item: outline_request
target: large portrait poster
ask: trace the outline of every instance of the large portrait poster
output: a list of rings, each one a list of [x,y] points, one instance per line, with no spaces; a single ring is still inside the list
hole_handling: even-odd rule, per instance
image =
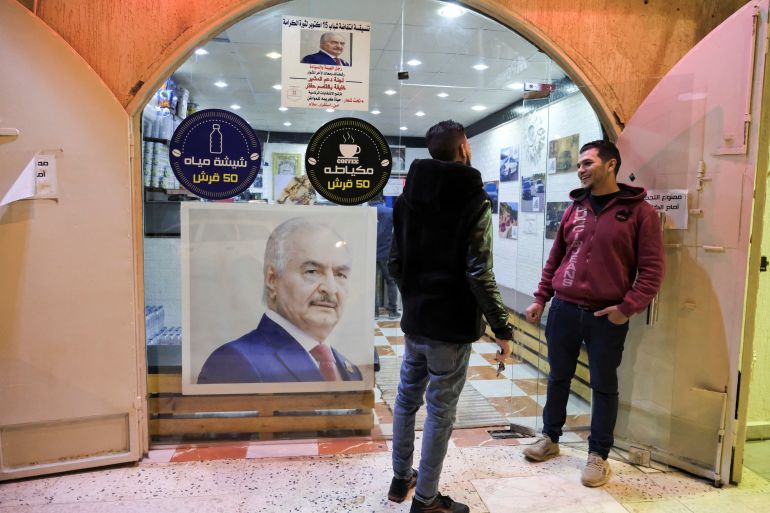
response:
[[[374,335],[373,331],[376,211],[367,207],[303,206],[251,204],[183,203],[181,207],[182,309],[183,336],[182,347],[182,394],[220,394],[339,391],[365,390],[373,388]]]
[[[368,111],[368,101],[370,58],[370,22],[311,18],[285,15],[282,19],[282,78],[281,105],[285,107],[352,110]]]

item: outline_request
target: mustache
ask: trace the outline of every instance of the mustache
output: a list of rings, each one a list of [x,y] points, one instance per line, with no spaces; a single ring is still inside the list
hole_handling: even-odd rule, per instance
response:
[[[339,303],[333,298],[330,296],[324,295],[320,297],[312,299],[310,302],[310,306],[318,306],[330,308],[337,308]]]

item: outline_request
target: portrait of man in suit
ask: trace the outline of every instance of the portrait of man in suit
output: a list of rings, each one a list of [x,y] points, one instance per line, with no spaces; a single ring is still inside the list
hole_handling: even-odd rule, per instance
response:
[[[311,64],[335,65],[340,66],[350,66],[350,63],[342,59],[341,57],[346,48],[347,43],[346,39],[342,34],[333,32],[325,32],[320,36],[319,51],[315,53],[306,55],[302,59],[300,63]]]
[[[197,379],[197,384],[331,381],[359,381],[363,379],[359,368],[326,342],[343,315],[346,299],[348,294],[351,257],[347,241],[329,226],[304,217],[295,217],[283,222],[272,231],[266,243],[263,270],[264,283],[263,298],[267,307],[256,328],[240,337],[217,348],[208,356]]]

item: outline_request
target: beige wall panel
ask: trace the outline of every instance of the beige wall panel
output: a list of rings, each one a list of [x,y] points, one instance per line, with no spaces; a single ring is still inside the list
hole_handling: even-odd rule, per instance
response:
[[[28,11],[12,0],[0,0],[0,69],[7,70],[0,78],[0,116],[4,127],[18,128],[19,136],[0,138],[0,192],[3,196],[38,150],[55,150],[58,178],[58,199],[21,200],[0,207],[0,425],[0,480],[72,468],[69,458],[81,460],[81,466],[94,466],[97,456],[126,450],[126,419],[130,419],[131,453],[120,457],[138,459],[140,377],[138,373],[144,359],[139,351],[136,315],[130,184],[129,117],[107,88],[77,54]],[[21,470],[8,467],[40,461],[39,453],[53,446],[49,422],[58,422],[56,429],[70,434],[58,439],[61,451],[50,456],[62,462]],[[112,415],[124,419],[117,423],[98,420]],[[90,436],[97,431],[102,438]]]
[[[742,0],[688,0],[676,3],[608,0],[470,0],[465,3],[512,26],[546,48],[563,66],[575,65],[575,78],[596,91],[591,95],[595,107],[603,107],[605,126],[616,112],[618,121],[625,122],[656,83],[695,43],[746,2]],[[276,0],[190,0],[186,2],[162,2],[150,0],[119,2],[108,0],[39,0],[38,15],[67,41],[99,74],[121,103],[131,112],[140,107],[144,96],[155,88],[159,71],[174,64],[193,42],[207,34],[215,34],[223,28],[222,20],[243,17],[252,10],[280,3]],[[559,48],[561,56],[552,53]]]

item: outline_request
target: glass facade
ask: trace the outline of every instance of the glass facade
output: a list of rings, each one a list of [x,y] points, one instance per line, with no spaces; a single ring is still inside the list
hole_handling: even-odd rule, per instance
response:
[[[514,31],[476,12],[430,0],[416,2],[336,2],[326,5],[294,0],[253,14],[203,44],[170,78],[144,111],[145,277],[149,373],[152,393],[151,434],[157,442],[181,436],[252,436],[244,433],[263,432],[262,436],[299,437],[321,434],[382,433],[372,426],[387,416],[395,395],[404,338],[398,323],[399,297],[392,313],[382,274],[371,264],[361,283],[371,283],[374,297],[360,298],[355,303],[375,306],[354,314],[351,324],[366,327],[367,335],[333,333],[334,346],[367,348],[354,366],[377,370],[343,400],[329,395],[334,388],[317,382],[319,395],[305,398],[298,383],[274,383],[271,388],[249,387],[195,389],[202,358],[185,359],[183,337],[195,341],[202,329],[211,349],[234,339],[265,312],[262,249],[269,231],[265,222],[280,204],[292,215],[303,216],[302,205],[314,205],[307,215],[338,209],[306,185],[305,153],[310,136],[329,120],[350,116],[370,122],[387,138],[392,156],[392,175],[384,191],[385,205],[391,206],[402,190],[411,161],[429,157],[424,141],[425,131],[438,121],[451,118],[465,125],[472,149],[472,165],[480,171],[493,207],[494,271],[516,333],[514,356],[501,376],[495,373],[493,338],[475,343],[463,398],[474,406],[458,411],[458,427],[493,427],[506,437],[539,433],[548,371],[543,324],[536,326],[524,321],[523,312],[531,302],[571,189],[579,186],[575,167],[580,144],[604,137],[599,120],[579,88],[548,56]],[[263,143],[262,172],[246,192],[222,205],[203,201],[179,186],[167,161],[167,142],[182,119],[196,110],[225,109],[245,118]],[[325,23],[349,45],[339,55],[354,69],[367,61],[366,109],[292,107],[284,66],[297,67],[286,60],[325,44],[322,37],[327,31],[312,24]],[[587,367],[582,356],[569,405],[565,442],[584,440],[590,420],[590,391]],[[205,280],[229,280],[209,297],[208,311],[220,311],[217,322],[198,323],[195,292]],[[201,244],[216,248],[209,257],[227,262],[220,275],[195,273],[184,263],[206,251]],[[186,214],[207,212],[203,203],[212,205],[211,212],[231,212],[251,221],[230,222],[226,216],[185,227]],[[299,42],[286,40],[287,20],[306,20]],[[221,312],[237,310],[245,318],[236,330],[221,319]],[[370,23],[365,40],[355,23]],[[226,394],[220,402],[203,394]],[[335,424],[342,417],[355,418],[355,422]],[[375,244],[373,233],[359,243]],[[176,397],[176,408],[170,407],[168,397]],[[302,418],[294,426],[286,416]],[[377,422],[370,422],[373,403]]]

